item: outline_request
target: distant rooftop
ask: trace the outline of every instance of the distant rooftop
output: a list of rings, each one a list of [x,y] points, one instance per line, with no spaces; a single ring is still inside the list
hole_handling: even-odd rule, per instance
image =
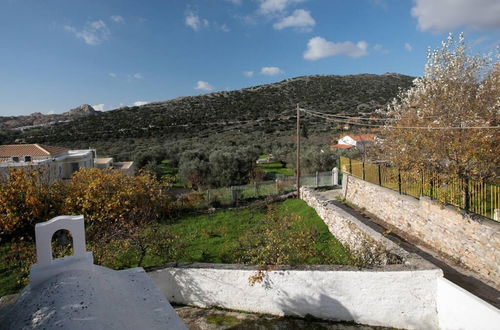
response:
[[[0,145],[0,158],[17,157],[29,156],[36,157],[53,157],[62,154],[66,153],[70,150],[62,147],[58,147],[36,144],[19,144],[17,145]]]
[[[102,158],[96,158],[94,159],[94,163],[100,165],[105,165],[113,161],[113,158],[108,157],[104,157]]]

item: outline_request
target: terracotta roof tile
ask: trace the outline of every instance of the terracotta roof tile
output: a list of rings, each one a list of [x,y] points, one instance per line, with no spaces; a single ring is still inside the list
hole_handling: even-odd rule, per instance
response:
[[[21,144],[17,145],[0,145],[0,158],[13,157],[21,157],[25,156],[40,157],[52,157],[68,152],[69,150],[65,148],[59,147],[48,146],[35,144]]]
[[[375,134],[364,134],[356,135],[346,134],[341,137],[342,138],[343,138],[347,136],[351,137],[354,140],[358,142],[370,142],[375,140],[376,136]]]
[[[336,144],[331,146],[331,149],[349,149],[355,147],[351,145],[340,144]]]

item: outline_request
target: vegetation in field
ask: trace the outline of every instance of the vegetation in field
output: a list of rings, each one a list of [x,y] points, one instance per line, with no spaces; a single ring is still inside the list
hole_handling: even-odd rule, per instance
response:
[[[120,269],[138,266],[155,266],[174,261],[183,262],[236,263],[254,264],[262,266],[280,264],[352,264],[359,265],[359,261],[352,256],[329,232],[327,227],[313,210],[300,200],[291,199],[281,203],[268,205],[261,202],[247,208],[231,210],[221,210],[207,214],[182,216],[171,219],[165,218],[146,227],[133,237],[107,241],[106,245],[99,245],[101,256],[97,261],[101,264],[116,269]],[[0,288],[0,296],[17,291],[25,284],[21,281],[26,275],[30,265],[25,262],[25,255],[16,255],[21,251],[34,251],[33,241],[29,243],[21,250],[4,243],[0,247],[0,272],[2,280]],[[89,240],[88,245],[95,252],[93,242]],[[67,252],[60,249],[60,253]]]
[[[287,167],[287,163],[282,160],[276,160],[266,163],[260,163],[256,166],[264,173],[263,180],[275,179],[276,175],[287,176],[294,176],[294,171]],[[260,155],[259,159],[265,159],[271,156],[264,154]]]

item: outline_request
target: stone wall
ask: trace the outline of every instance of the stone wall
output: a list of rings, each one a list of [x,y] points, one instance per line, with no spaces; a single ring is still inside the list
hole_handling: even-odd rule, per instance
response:
[[[396,192],[348,175],[344,175],[342,195],[348,202],[352,203],[365,210],[410,238],[429,246],[453,260],[458,262],[479,275],[479,277],[500,289],[500,223],[481,217],[471,217],[450,206],[444,206],[424,196],[418,199],[400,194]]]
[[[310,207],[314,208],[316,212],[328,227],[330,232],[357,257],[362,259],[365,264],[371,266],[375,265],[398,264],[416,262],[424,262],[420,258],[416,258],[386,238],[382,235],[366,225],[352,215],[343,210],[334,204],[334,202],[322,196],[314,190],[309,188],[301,188],[301,197]]]

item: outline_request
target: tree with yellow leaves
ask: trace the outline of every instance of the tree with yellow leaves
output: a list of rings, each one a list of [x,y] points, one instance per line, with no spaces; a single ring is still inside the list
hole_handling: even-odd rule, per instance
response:
[[[439,173],[448,179],[464,181],[464,205],[468,204],[467,179],[482,180],[491,180],[497,178],[500,165],[499,149],[500,139],[500,54],[492,55],[470,55],[462,33],[457,41],[451,35],[443,42],[441,48],[428,52],[428,58],[423,77],[415,79],[413,87],[399,95],[389,106],[385,113],[389,119],[383,131],[383,138],[379,144],[379,158],[383,158],[402,170],[409,170],[414,173],[421,173],[424,169]]]

